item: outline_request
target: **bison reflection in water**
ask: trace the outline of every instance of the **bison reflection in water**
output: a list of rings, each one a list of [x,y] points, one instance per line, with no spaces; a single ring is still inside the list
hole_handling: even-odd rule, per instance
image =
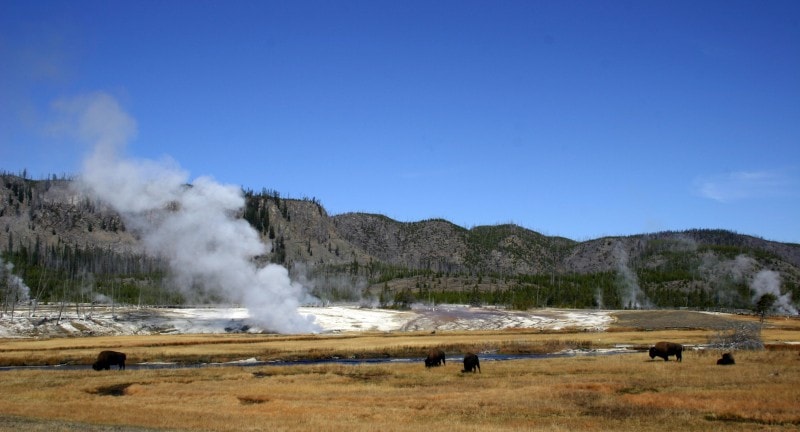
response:
[[[464,368],[461,373],[471,372],[475,373],[476,369],[479,373],[481,372],[480,367],[480,363],[477,355],[473,353],[467,353],[464,358]]]
[[[652,360],[656,357],[664,358],[664,361],[668,361],[669,356],[675,356],[678,362],[682,362],[682,356],[683,346],[680,344],[669,342],[659,342],[649,349],[649,355]]]
[[[425,366],[428,367],[440,366],[441,365],[446,364],[445,356],[445,352],[440,349],[432,349],[428,354],[425,360]]]
[[[93,369],[97,371],[102,370],[110,370],[110,366],[114,365],[118,365],[120,370],[125,370],[125,364],[126,356],[123,352],[107,351],[103,351],[99,353],[96,362],[92,366]]]

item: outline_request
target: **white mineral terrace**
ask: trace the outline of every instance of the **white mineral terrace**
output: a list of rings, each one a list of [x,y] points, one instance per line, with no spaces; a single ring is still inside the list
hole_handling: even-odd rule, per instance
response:
[[[201,333],[260,332],[265,331],[251,324],[248,309],[238,307],[151,308],[74,305],[61,309],[55,306],[40,305],[35,311],[26,306],[17,308],[13,315],[9,312],[0,316],[0,338],[94,335],[122,335],[168,333]],[[324,333],[376,331],[494,330],[512,328],[525,328],[551,330],[570,328],[597,331],[606,329],[613,320],[609,311],[545,309],[530,311],[512,311],[496,308],[478,308],[456,305],[445,305],[434,307],[420,307],[405,311],[360,307],[356,305],[334,305],[325,307],[300,307],[298,313],[304,316],[313,315]]]

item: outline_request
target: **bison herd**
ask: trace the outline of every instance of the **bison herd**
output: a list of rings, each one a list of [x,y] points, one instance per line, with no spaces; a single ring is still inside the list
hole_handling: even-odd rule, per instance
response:
[[[110,370],[110,366],[118,366],[119,371],[125,369],[126,354],[121,352],[106,350],[99,353],[95,362],[93,363],[92,368],[97,371],[104,370]],[[649,348],[649,355],[652,361],[657,357],[661,358],[665,361],[669,361],[669,357],[674,356],[678,362],[682,362],[682,353],[684,348],[681,344],[670,342],[659,342]],[[428,352],[424,362],[426,368],[442,366],[446,364],[446,356],[444,351],[440,349],[433,349]],[[480,362],[478,356],[473,353],[466,353],[463,360],[463,366],[462,373],[475,372],[481,373]],[[716,365],[731,365],[735,364],[734,356],[730,353],[724,353],[721,358],[717,360]]]
[[[681,344],[669,342],[659,342],[649,348],[649,355],[652,361],[655,357],[659,357],[668,362],[670,356],[674,356],[678,362],[682,362],[682,353],[684,349]],[[720,359],[716,361],[716,365],[734,365],[735,361],[733,355],[730,353],[723,353]]]
[[[446,364],[446,359],[445,352],[440,349],[431,349],[424,360],[425,368],[436,367]],[[470,372],[475,373],[476,371],[480,374],[480,363],[477,355],[473,353],[467,353],[463,359],[464,367],[461,372],[463,373]]]
[[[93,363],[92,368],[97,371],[104,370],[110,370],[110,366],[118,366],[119,371],[125,369],[126,353],[106,350],[99,353],[95,362]],[[446,356],[444,351],[440,349],[432,349],[428,354],[424,361],[426,368],[435,367],[446,364]],[[473,353],[467,353],[463,359],[464,367],[461,372],[476,372],[480,373],[480,363],[477,355]]]

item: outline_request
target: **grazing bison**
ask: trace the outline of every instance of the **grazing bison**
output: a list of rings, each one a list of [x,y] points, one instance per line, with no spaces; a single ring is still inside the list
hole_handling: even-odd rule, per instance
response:
[[[480,363],[477,355],[473,353],[467,353],[464,358],[464,368],[461,372],[463,373],[470,372],[474,373],[476,369],[480,374]]]
[[[114,365],[118,365],[120,370],[124,370],[125,366],[126,354],[121,352],[109,351],[103,351],[99,353],[96,362],[92,366],[93,369],[97,371],[105,369],[106,370],[110,370],[110,366]]]
[[[669,342],[659,342],[649,349],[649,355],[652,360],[656,357],[660,357],[667,361],[669,356],[676,356],[677,361],[682,362],[682,356],[683,346],[680,344]]]
[[[724,353],[721,358],[717,360],[716,364],[719,365],[734,365],[735,363],[734,357],[733,357],[731,353]]]
[[[445,356],[445,352],[440,349],[433,349],[429,351],[429,352],[425,360],[425,366],[428,367],[440,366],[441,365],[446,364]]]

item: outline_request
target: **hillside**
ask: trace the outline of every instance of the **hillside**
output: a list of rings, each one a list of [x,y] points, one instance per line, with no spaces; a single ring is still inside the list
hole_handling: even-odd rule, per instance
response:
[[[330,216],[317,200],[284,198],[276,191],[263,190],[259,192],[245,191],[245,208],[239,213],[259,234],[269,253],[257,258],[260,263],[275,262],[288,267],[292,275],[324,300],[368,300],[401,306],[414,301],[490,303],[517,306],[618,307],[679,306],[745,308],[751,306],[756,275],[767,270],[777,280],[779,293],[800,297],[800,245],[775,242],[722,230],[704,229],[601,238],[582,242],[548,236],[511,224],[465,228],[440,219],[403,223],[379,214],[351,213]],[[38,298],[51,300],[78,295],[83,299],[100,294],[139,301],[160,303],[188,301],[170,290],[169,268],[161,257],[146,256],[140,233],[126,227],[126,220],[106,205],[72,189],[70,179],[32,180],[4,174],[0,186],[0,252],[16,269],[4,273],[21,277]],[[65,293],[67,285],[86,285],[89,277],[92,287],[77,289],[78,294]]]

